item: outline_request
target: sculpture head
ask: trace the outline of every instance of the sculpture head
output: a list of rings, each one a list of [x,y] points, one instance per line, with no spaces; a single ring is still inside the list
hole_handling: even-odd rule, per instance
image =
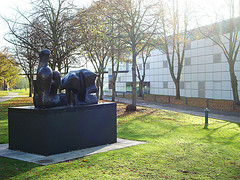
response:
[[[47,49],[45,49],[41,51],[40,50],[39,55],[40,58],[38,70],[42,67],[47,66],[48,66],[48,64],[50,57],[50,51]]]

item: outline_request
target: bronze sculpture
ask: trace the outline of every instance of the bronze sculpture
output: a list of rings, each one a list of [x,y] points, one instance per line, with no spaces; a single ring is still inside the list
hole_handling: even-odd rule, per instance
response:
[[[48,64],[50,57],[50,51],[46,49],[39,53],[40,60],[37,75],[37,79],[34,83],[34,106],[37,108],[47,108],[59,106],[70,105],[92,104],[96,104],[97,100],[96,96],[90,94],[92,93],[96,93],[97,89],[95,85],[96,74],[86,69],[75,71],[71,71],[65,76],[61,79],[61,74],[57,71],[52,71]],[[66,93],[57,93],[59,88],[62,89],[66,89]]]

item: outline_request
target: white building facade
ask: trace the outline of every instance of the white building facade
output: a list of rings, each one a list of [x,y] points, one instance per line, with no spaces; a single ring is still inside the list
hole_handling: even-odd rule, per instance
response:
[[[206,38],[189,42],[189,44],[186,49],[180,83],[180,95],[184,97],[206,98],[211,99],[233,100],[229,67],[227,60],[220,47],[214,44],[212,40]],[[145,80],[146,84],[145,93],[155,95],[160,95],[175,96],[175,86],[170,75],[166,55],[158,50],[153,50],[147,62],[146,69],[146,76]],[[129,87],[132,81],[131,64],[124,64],[122,69],[126,70],[118,74],[116,85],[116,91],[121,92],[128,92],[132,91]],[[235,71],[238,81],[238,90],[240,96],[240,51],[235,65]],[[105,94],[108,90],[108,77],[106,73],[105,78]],[[138,65],[142,74],[142,67],[141,60],[138,58]],[[228,47],[227,41],[225,46]]]

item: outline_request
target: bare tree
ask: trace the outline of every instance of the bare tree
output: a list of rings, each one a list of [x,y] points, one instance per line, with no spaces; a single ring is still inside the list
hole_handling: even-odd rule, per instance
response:
[[[36,75],[36,69],[38,62],[38,53],[37,53],[29,48],[30,49],[26,48],[20,47],[16,45],[14,51],[14,55],[16,59],[17,63],[22,70],[23,70],[25,75],[27,76],[29,84],[29,97],[32,97],[33,91],[33,78],[35,73]]]
[[[112,101],[115,101],[116,86],[116,82],[119,70],[120,64],[121,63],[125,62],[128,59],[129,55],[128,49],[126,45],[120,40],[120,35],[121,37],[122,33],[120,30],[119,24],[121,24],[121,22],[116,23],[116,19],[118,19],[121,17],[120,16],[115,10],[114,6],[112,6],[112,1],[107,1],[107,24],[108,22],[110,32],[108,32],[109,39],[110,41],[111,51],[110,53],[111,59],[110,59],[112,75],[111,83],[109,88],[113,89],[112,90]]]
[[[158,19],[155,13],[154,9],[154,5],[147,5],[146,1],[139,0],[133,1],[135,0],[114,0],[110,1],[115,13],[119,15],[115,20],[115,21],[119,28],[121,33],[120,38],[123,44],[127,45],[132,55],[132,110],[136,110],[136,68],[137,64],[136,63],[136,59],[139,54],[145,47],[154,34],[156,30],[156,26]]]
[[[22,28],[18,30],[18,35],[23,39],[28,42],[31,42],[31,44],[25,44],[15,36],[13,36],[9,37],[8,41],[9,41],[14,45],[12,49],[12,53],[15,58],[18,65],[23,71],[26,76],[27,76],[29,84],[29,97],[32,97],[33,89],[33,77],[35,73],[36,75],[36,69],[38,62],[38,51],[35,46],[31,46],[35,44],[41,45],[41,41],[39,38],[39,33],[36,29],[31,26],[23,26]]]
[[[237,10],[237,6],[235,1],[233,0],[228,0],[230,1],[225,1],[225,6],[228,10],[228,16],[224,17],[226,10],[223,12],[219,11],[219,8],[217,11],[223,13],[221,14],[216,14],[216,18],[217,20],[210,25],[204,27],[200,27],[199,29],[202,35],[212,40],[215,44],[221,48],[223,53],[226,58],[229,65],[229,72],[230,74],[232,91],[234,100],[236,104],[240,105],[238,89],[238,82],[237,77],[235,71],[235,64],[239,53],[240,43],[239,30],[240,32],[240,18]]]
[[[189,33],[188,28],[190,22],[191,16],[190,8],[188,6],[186,1],[184,8],[179,8],[179,2],[176,0],[170,0],[172,1],[167,1],[160,4],[160,26],[159,24],[161,30],[159,34],[159,42],[158,49],[166,54],[167,61],[170,74],[175,85],[176,91],[176,99],[180,99],[180,82],[183,65],[185,54],[186,46],[189,40],[191,33]]]
[[[21,46],[27,46],[36,51],[39,51],[43,48],[48,48],[51,52],[51,57],[50,66],[54,71],[57,67],[60,72],[63,68],[64,62],[65,59],[70,57],[75,50],[81,45],[82,41],[81,31],[77,28],[81,22],[81,18],[79,17],[84,15],[84,11],[82,8],[82,13],[78,13],[78,17],[76,19],[76,14],[75,7],[67,0],[57,0],[55,5],[49,0],[43,0],[37,1],[37,0],[32,2],[32,13],[29,15],[27,15],[18,10],[19,18],[15,20],[11,20],[4,18],[8,24],[10,32],[10,37],[6,37],[7,41],[13,44],[17,43],[17,45],[22,44]],[[22,29],[27,26],[29,26],[34,29],[36,33],[37,31],[39,36],[38,38],[39,40],[37,44],[33,44],[30,38],[26,39],[24,35],[22,38],[21,28]],[[16,40],[12,41],[11,37],[14,37]]]
[[[155,48],[154,45],[154,44],[149,43],[140,53],[140,59],[138,64],[137,62],[137,76],[139,80],[139,95],[137,96],[142,97],[143,95],[143,89],[145,80],[146,72],[146,66],[148,58],[151,56],[151,51]],[[142,75],[141,72],[140,67],[141,66],[142,71]]]

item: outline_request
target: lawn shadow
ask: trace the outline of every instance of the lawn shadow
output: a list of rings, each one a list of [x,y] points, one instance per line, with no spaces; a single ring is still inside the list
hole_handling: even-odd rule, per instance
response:
[[[143,109],[141,115],[138,115],[134,118],[130,120],[124,120],[118,121],[118,124],[120,124],[124,123],[124,126],[121,127],[121,131],[118,131],[119,135],[123,135],[124,137],[122,138],[125,138],[135,140],[141,140],[146,141],[146,139],[154,139],[166,136],[168,135],[170,131],[173,131],[178,128],[178,126],[174,126],[171,124],[170,124],[165,125],[165,123],[163,121],[163,124],[161,121],[149,120],[148,116],[159,110],[155,109],[152,109],[149,111],[144,112],[145,109]],[[135,124],[136,121],[140,121],[147,124],[144,125],[146,125],[149,123],[153,125],[153,128],[155,123],[160,123],[165,126],[164,127],[159,125],[160,127],[164,128],[164,130],[160,132],[161,131],[156,131],[154,134],[154,131],[149,128],[142,128],[138,127],[134,128]],[[138,132],[139,130],[139,134]]]
[[[9,179],[9,178],[17,176],[23,173],[30,172],[31,172],[31,170],[37,167],[40,167],[40,165],[35,164],[13,159],[10,158],[0,157],[0,179]],[[35,175],[37,174],[32,174]]]
[[[213,137],[213,134],[217,131],[223,128],[232,124],[236,124],[240,125],[238,123],[226,122],[226,123],[222,125],[219,127],[212,129],[208,128],[208,126],[206,126],[202,129],[207,130],[208,133],[207,134],[204,138],[201,139],[208,139],[206,140],[210,143],[216,142],[217,140],[217,139]],[[237,133],[231,136],[226,137],[224,136],[225,137],[220,137],[222,142],[220,142],[227,145],[232,144],[234,145],[234,143],[232,142],[235,138],[240,137],[240,133]]]

